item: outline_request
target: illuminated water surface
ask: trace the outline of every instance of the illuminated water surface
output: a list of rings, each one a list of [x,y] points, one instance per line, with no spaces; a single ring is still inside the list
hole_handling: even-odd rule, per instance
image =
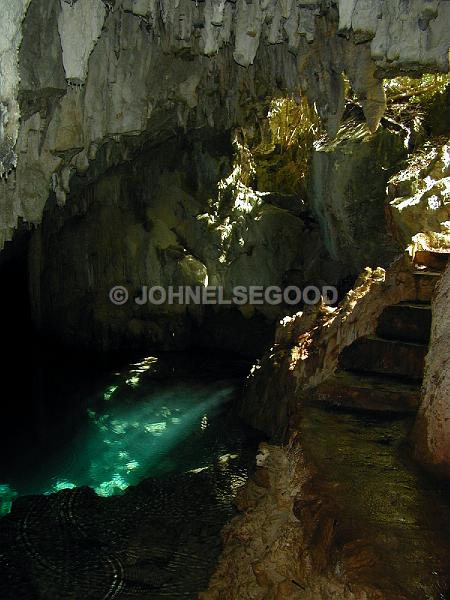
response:
[[[91,486],[99,496],[109,496],[118,494],[147,477],[158,477],[172,473],[197,472],[218,464],[229,470],[236,489],[245,481],[246,474],[236,460],[241,452],[248,432],[230,414],[230,406],[241,385],[240,375],[223,378],[223,370],[205,363],[205,359],[180,369],[179,358],[161,359],[150,356],[91,385],[84,388],[78,404],[83,407],[82,413],[76,415],[76,426],[71,428],[69,437],[62,431],[60,443],[40,448],[22,446],[19,454],[4,467],[0,479],[0,515],[9,512],[12,500],[19,495],[47,494],[74,487]]]

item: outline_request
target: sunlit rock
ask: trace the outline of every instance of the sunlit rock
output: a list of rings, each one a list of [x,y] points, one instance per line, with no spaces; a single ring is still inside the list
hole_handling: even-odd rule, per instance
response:
[[[383,269],[365,269],[356,282],[354,287],[336,308],[319,305],[311,306],[306,310],[280,322],[276,333],[274,346],[262,358],[260,366],[249,375],[245,392],[240,408],[240,415],[255,427],[281,440],[288,430],[294,416],[301,408],[304,401],[312,396],[316,388],[336,372],[341,352],[359,338],[375,332],[379,317],[386,307],[407,299],[415,299],[418,293],[413,275],[405,259],[396,261],[387,271]]]
[[[450,250],[450,155],[448,143],[436,147],[432,141],[410,158],[405,169],[391,179],[388,185],[388,195],[390,212],[394,229],[404,247],[411,245],[417,249],[432,250]]]
[[[285,0],[230,3],[218,0],[197,3],[187,0],[157,4],[154,0],[122,0],[112,3],[92,0],[33,2],[24,1],[2,5],[0,60],[0,152],[1,172],[10,179],[1,191],[0,245],[10,238],[19,218],[38,223],[49,194],[51,178],[63,168],[86,173],[93,145],[100,146],[112,139],[126,144],[124,137],[144,135],[156,141],[178,126],[186,130],[206,124],[227,130],[248,120],[245,104],[282,90],[295,93],[302,89],[311,103],[315,103],[332,137],[337,133],[343,110],[342,72],[346,72],[364,109],[370,131],[377,129],[386,104],[380,78],[387,72],[448,70],[448,2],[414,3],[406,10],[401,2],[383,3],[373,0],[340,2],[337,8],[324,1],[306,1],[299,4]],[[21,178],[33,179],[22,170],[14,178],[10,170],[38,159],[35,168],[47,181],[47,186],[37,186],[35,211],[25,210],[20,201]],[[40,113],[46,125],[38,130],[38,157],[32,156],[19,136],[19,92],[27,92],[21,131],[32,114]],[[55,188],[60,205],[66,203],[71,183]],[[104,168],[113,166],[106,157]]]

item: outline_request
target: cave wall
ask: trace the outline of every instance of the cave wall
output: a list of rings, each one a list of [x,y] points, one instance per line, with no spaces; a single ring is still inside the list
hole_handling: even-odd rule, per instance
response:
[[[448,71],[450,5],[444,0],[428,2],[397,0],[388,3],[377,0],[306,0],[302,2],[267,0],[228,2],[224,0],[158,2],[154,0],[22,0],[15,2],[1,0],[0,87],[0,246],[11,237],[19,218],[34,224],[39,223],[51,189],[61,205],[65,203],[73,174],[86,172],[103,144],[120,141],[126,146],[129,136],[144,136],[156,141],[180,126],[189,130],[207,125],[228,129],[239,123],[252,121],[258,101],[281,92],[304,91],[326,121],[329,133],[335,135],[344,109],[344,85],[342,75],[345,71],[363,107],[370,129],[375,131],[386,106],[381,77],[399,72]]]
[[[132,299],[140,296],[141,286],[187,286],[206,285],[222,287],[229,298],[235,286],[279,286],[336,285],[340,290],[356,277],[362,267],[388,264],[401,249],[390,236],[386,221],[386,180],[406,153],[403,134],[383,126],[371,135],[361,118],[348,118],[334,141],[324,139],[314,148],[306,201],[297,195],[258,190],[243,183],[246,164],[229,135],[206,128],[188,135],[182,132],[163,143],[129,147],[127,161],[108,171],[107,165],[124,155],[121,142],[103,146],[87,173],[72,179],[71,201],[61,208],[55,195],[44,214],[42,224],[33,234],[30,249],[30,284],[35,328],[63,342],[103,351],[149,347],[181,349],[198,345],[239,351],[253,356],[262,354],[271,342],[276,321],[298,310],[299,306],[277,305],[229,307],[160,305],[138,306]],[[125,306],[115,306],[107,299],[110,288],[124,284],[131,296]]]
[[[233,149],[228,136],[203,131],[195,136],[182,135],[155,147],[151,145],[132,160],[106,173],[88,187],[80,187],[65,208],[58,207],[56,197],[46,211],[41,225],[32,235],[29,252],[30,284],[35,327],[42,333],[56,337],[59,341],[98,350],[112,351],[153,347],[171,350],[197,346],[231,349],[250,355],[260,355],[272,339],[274,323],[290,309],[283,305],[273,306],[151,305],[140,306],[134,302],[143,285],[164,287],[209,285],[223,287],[225,296],[230,297],[235,286],[275,286],[336,283],[339,272],[323,245],[318,225],[300,210],[299,198],[284,196],[281,208],[277,194],[261,194],[240,184],[238,190],[226,183],[233,172]],[[116,306],[108,299],[109,289],[117,285],[125,285],[131,297],[124,306]]]
[[[316,143],[312,157],[308,186],[308,196],[312,212],[320,224],[324,244],[333,259],[342,264],[342,271],[357,276],[364,267],[388,266],[401,248],[390,232],[386,214],[386,186],[390,175],[396,171],[407,154],[404,132],[394,131],[383,125],[372,135],[360,120],[354,117],[346,120],[334,140],[324,139]]]
[[[449,344],[450,324],[449,314],[450,300],[450,267],[447,267],[438,286],[432,305],[433,319],[429,353],[426,358],[425,373],[422,391],[422,400],[412,437],[416,459],[432,472],[438,476],[450,477],[450,430],[449,426],[450,414],[450,348]]]
[[[449,252],[450,248],[450,151],[449,140],[444,129],[439,137],[432,138],[410,155],[400,171],[389,180],[387,190],[390,227],[402,247],[409,247],[415,252],[419,250],[434,250],[438,252]]]

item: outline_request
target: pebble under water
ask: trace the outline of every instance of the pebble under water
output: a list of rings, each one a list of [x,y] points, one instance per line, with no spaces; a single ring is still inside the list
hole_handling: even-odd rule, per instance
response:
[[[52,599],[169,598],[195,598],[200,590],[206,587],[220,552],[220,530],[234,513],[233,499],[253,466],[258,438],[233,416],[231,406],[239,391],[244,371],[219,359],[200,357],[146,357],[124,370],[85,385],[71,396],[68,406],[82,406],[84,410],[72,411],[71,418],[59,423],[51,444],[23,446],[15,458],[7,461],[0,475],[0,502],[4,516],[0,520],[0,595],[1,599],[40,598]],[[67,400],[59,395],[59,403]]]

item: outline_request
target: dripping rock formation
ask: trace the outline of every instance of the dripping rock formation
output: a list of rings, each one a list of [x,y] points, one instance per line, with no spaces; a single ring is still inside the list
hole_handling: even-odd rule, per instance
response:
[[[450,5],[446,0],[421,1],[327,0],[296,2],[289,0],[224,1],[157,0],[52,0],[44,3],[39,0],[1,1],[0,92],[0,245],[11,238],[19,219],[38,225],[49,193],[53,190],[60,205],[65,204],[73,175],[88,172],[100,148],[105,148],[103,170],[125,160],[130,142],[166,139],[174,129],[190,130],[209,125],[221,130],[254,120],[253,108],[262,98],[282,92],[298,93],[299,88],[315,103],[331,135],[336,134],[344,109],[344,72],[362,105],[370,130],[376,130],[386,106],[381,78],[402,72],[413,73],[448,71]]]

